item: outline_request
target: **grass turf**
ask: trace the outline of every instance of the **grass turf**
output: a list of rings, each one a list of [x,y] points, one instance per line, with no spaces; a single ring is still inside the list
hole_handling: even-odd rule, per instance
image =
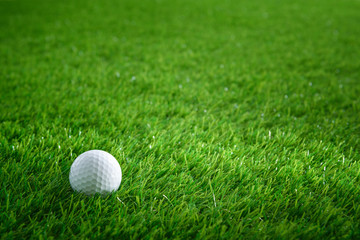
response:
[[[1,163],[0,218],[0,234],[3,239],[38,238],[103,238],[120,237],[133,239],[144,238],[164,238],[230,239],[242,237],[254,239],[275,238],[279,239],[360,238],[359,143],[360,129],[359,112],[360,45],[360,2],[355,0],[282,1],[278,0],[227,1],[164,1],[97,1],[16,1],[0,1],[0,159]],[[117,158],[123,170],[123,181],[119,191],[105,198],[97,197],[90,198],[72,191],[68,181],[69,169],[76,156],[89,149],[101,149],[109,152]]]

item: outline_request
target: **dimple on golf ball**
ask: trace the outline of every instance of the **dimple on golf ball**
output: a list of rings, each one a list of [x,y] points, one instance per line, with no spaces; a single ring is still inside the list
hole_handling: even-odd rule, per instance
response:
[[[81,154],[76,158],[71,167],[69,177],[71,187],[76,191],[84,193],[87,195],[93,195],[97,193],[105,195],[117,190],[119,188],[122,178],[122,174],[120,166],[116,159],[109,153],[101,150],[91,150]]]

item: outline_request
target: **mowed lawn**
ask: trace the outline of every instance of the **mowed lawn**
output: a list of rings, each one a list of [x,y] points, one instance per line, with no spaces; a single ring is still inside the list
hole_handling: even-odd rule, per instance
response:
[[[126,0],[90,1],[0,0],[0,238],[5,239],[87,239],[328,239],[360,239],[360,0],[223,0]],[[90,149],[102,149],[112,154],[120,163],[124,177],[118,191],[106,197],[89,197],[72,191],[68,179],[70,166],[77,156]]]

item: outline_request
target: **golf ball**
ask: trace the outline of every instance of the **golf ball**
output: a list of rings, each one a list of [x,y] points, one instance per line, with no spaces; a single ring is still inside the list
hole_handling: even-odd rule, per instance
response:
[[[81,154],[76,158],[71,167],[69,177],[71,187],[76,191],[84,193],[87,195],[93,195],[97,193],[105,195],[117,190],[119,188],[122,178],[122,174],[120,166],[116,159],[110,154],[104,151],[100,150],[91,150]]]

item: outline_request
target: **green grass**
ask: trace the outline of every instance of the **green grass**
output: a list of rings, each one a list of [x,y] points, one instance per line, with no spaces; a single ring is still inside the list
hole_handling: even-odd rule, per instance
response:
[[[62,238],[135,239],[237,239],[360,239],[360,233],[360,28],[360,0],[315,0],[294,1],[276,0],[226,1],[204,0],[197,1],[181,0],[39,1],[0,0],[0,236],[4,239],[58,239]],[[105,198],[89,197],[73,192],[68,181],[69,168],[78,155],[90,149],[101,149],[109,152],[117,158],[123,170],[123,180],[119,191]]]

